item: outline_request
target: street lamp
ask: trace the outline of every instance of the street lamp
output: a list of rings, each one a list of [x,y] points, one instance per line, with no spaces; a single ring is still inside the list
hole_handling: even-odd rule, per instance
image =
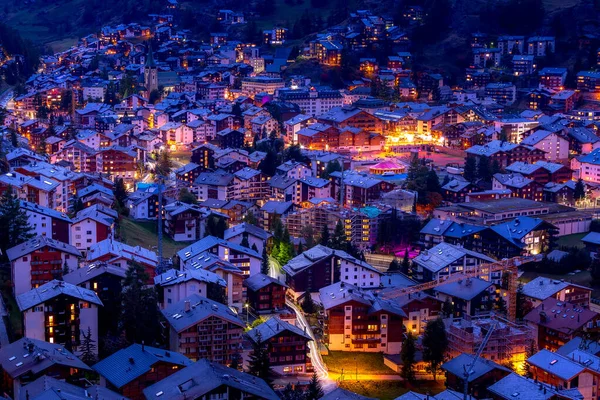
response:
[[[249,305],[250,304],[246,303],[244,305],[245,310],[246,308],[247,319],[247,323],[249,323]]]

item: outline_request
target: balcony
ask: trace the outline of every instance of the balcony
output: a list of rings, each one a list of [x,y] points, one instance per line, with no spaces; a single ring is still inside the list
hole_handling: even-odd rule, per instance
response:
[[[31,261],[31,265],[33,266],[38,265],[46,265],[50,264],[53,265],[62,264],[62,260],[58,259],[60,260],[49,260],[35,261]]]
[[[350,341],[354,344],[374,343],[379,343],[381,342],[381,338],[354,338]]]

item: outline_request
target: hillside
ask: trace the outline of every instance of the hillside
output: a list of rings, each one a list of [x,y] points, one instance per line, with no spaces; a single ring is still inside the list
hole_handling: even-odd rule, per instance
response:
[[[146,16],[149,12],[159,12],[164,2],[160,0],[144,0],[135,2],[131,0],[112,0],[108,1],[90,0],[60,0],[40,1],[32,0],[21,2],[15,2],[11,0],[0,0],[0,20],[17,30],[25,40],[29,40],[36,44],[49,46],[55,51],[67,48],[80,37],[94,32],[102,26],[107,24],[134,21]]]
[[[452,4],[451,21],[451,33],[438,39],[437,46],[423,52],[441,56],[449,51],[459,47],[457,42],[449,39],[465,38],[468,33],[475,31],[496,31],[504,29],[497,21],[503,18],[496,9],[503,4],[534,5],[540,3],[544,6],[543,22],[534,32],[542,34],[563,31],[569,36],[587,30],[596,28],[598,23],[596,6],[597,0],[503,0],[499,1],[479,0],[384,0],[376,2],[368,0],[257,0],[248,1],[236,0],[179,0],[183,11],[179,16],[184,28],[200,33],[210,29],[217,9],[222,8],[244,11],[258,30],[271,28],[275,25],[285,26],[292,30],[303,15],[309,14],[313,23],[321,29],[340,19],[339,15],[361,8],[370,8],[379,13],[398,15],[404,4],[421,4],[434,9],[447,1]],[[108,1],[94,0],[29,0],[18,2],[11,0],[0,0],[0,20],[19,31],[22,37],[39,45],[46,45],[55,51],[67,48],[80,37],[96,31],[103,25],[134,21],[143,22],[149,13],[165,12],[166,0],[112,0]],[[517,29],[523,25],[528,25],[530,18],[529,9],[522,13],[513,13],[509,15]]]

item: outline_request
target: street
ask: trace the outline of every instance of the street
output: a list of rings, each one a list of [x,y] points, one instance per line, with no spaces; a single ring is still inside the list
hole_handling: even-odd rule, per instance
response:
[[[286,299],[286,305],[296,312],[297,324],[301,329],[305,329],[307,333],[313,340],[308,343],[308,345],[312,363],[316,373],[321,383],[323,391],[327,393],[333,390],[337,387],[337,383],[330,378],[326,367],[322,359],[317,340],[308,322],[305,318],[301,310],[292,302]]]
[[[305,329],[307,334],[313,339],[308,344],[311,360],[318,377],[320,381],[324,392],[327,393],[333,390],[337,387],[336,381],[331,379],[328,373],[327,368],[322,359],[317,340],[308,322],[301,311],[293,302],[286,298],[286,305],[295,312],[297,320],[297,324],[301,329]],[[270,266],[270,276],[281,281],[285,281],[285,276],[278,261],[271,257],[269,258]]]

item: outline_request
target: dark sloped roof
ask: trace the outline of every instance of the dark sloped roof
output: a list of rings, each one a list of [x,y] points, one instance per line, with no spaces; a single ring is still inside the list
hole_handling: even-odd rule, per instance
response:
[[[167,363],[184,367],[193,364],[191,360],[179,353],[138,344],[134,344],[126,348],[120,350],[108,357],[93,366],[94,371],[95,370],[117,388],[120,388],[148,372],[158,363]]]

